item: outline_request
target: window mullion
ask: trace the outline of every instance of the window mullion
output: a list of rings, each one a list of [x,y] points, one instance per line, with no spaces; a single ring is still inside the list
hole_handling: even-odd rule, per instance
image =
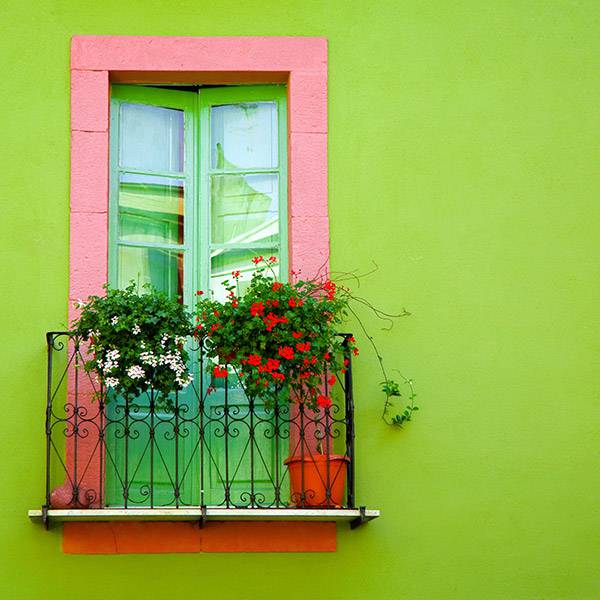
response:
[[[187,179],[187,174],[185,171],[181,172],[173,171],[174,172],[164,171],[158,171],[138,169],[126,167],[118,167],[117,171],[120,174],[126,174],[141,175],[175,179]]]

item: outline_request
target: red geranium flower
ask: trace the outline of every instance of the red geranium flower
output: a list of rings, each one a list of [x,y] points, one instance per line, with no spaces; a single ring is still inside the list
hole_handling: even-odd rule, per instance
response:
[[[317,398],[317,404],[322,407],[324,408],[328,408],[332,405],[331,399],[327,396],[323,395],[319,395]]]
[[[276,359],[270,358],[269,358],[266,365],[268,370],[274,370],[278,369],[280,365],[280,361]]]
[[[283,346],[285,347],[279,347],[278,352],[279,355],[286,359],[290,360],[294,358],[294,349],[288,346]]]
[[[263,319],[266,326],[266,330],[270,332],[277,324],[282,323],[287,323],[288,321],[286,317],[280,317],[271,312],[269,312]]]
[[[274,291],[275,292],[284,287],[282,283],[278,282],[274,282],[272,285],[272,291]]]
[[[328,292],[327,293],[328,300],[333,300],[335,296],[336,288],[337,287],[335,283],[330,280],[329,280],[324,284],[323,289]]]
[[[204,294],[204,292],[200,290],[198,290],[197,293],[198,296],[200,296]]]
[[[331,375],[328,380],[328,384],[331,386],[332,386],[336,383],[336,379],[335,375]]]
[[[258,355],[254,354],[250,354],[247,360],[248,364],[252,365],[253,366],[257,366],[261,364],[262,360],[262,358]]]
[[[221,365],[218,365],[214,367],[213,372],[214,377],[219,378],[223,378],[227,377],[228,373],[228,372],[227,368]]]
[[[252,258],[252,262],[255,264],[257,264],[263,261],[264,260],[263,256],[257,256]]]
[[[310,341],[305,343],[300,342],[296,344],[296,349],[301,352],[306,352],[310,351],[311,345]]]
[[[268,261],[272,263],[277,262],[277,258],[274,256],[270,256],[268,260]]]
[[[262,315],[264,311],[264,304],[261,302],[255,302],[251,305],[250,312],[253,317],[258,315]]]
[[[292,334],[293,338],[298,339],[302,337],[302,332],[292,332]]]
[[[240,271],[238,270],[234,271],[232,271],[232,276],[235,278],[239,278],[240,276]]]

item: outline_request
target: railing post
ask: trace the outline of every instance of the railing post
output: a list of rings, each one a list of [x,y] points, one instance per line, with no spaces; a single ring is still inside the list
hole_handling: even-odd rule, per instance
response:
[[[225,452],[225,500],[226,508],[230,508],[231,502],[231,489],[230,487],[231,483],[229,479],[229,399],[228,395],[229,387],[228,373],[225,377],[224,402],[224,430]]]
[[[180,434],[179,409],[180,411],[179,402],[179,392],[175,391],[175,415],[174,430],[175,438],[174,436],[175,448],[175,464],[174,468],[175,474],[174,491],[175,505],[178,509],[180,505],[180,492],[179,469],[179,438]]]
[[[344,356],[346,360],[344,379],[346,436],[346,454],[349,459],[347,466],[347,500],[348,508],[355,508],[355,454],[354,441],[355,437],[354,426],[354,406],[353,393],[352,370],[352,361],[349,343],[350,334],[345,334],[343,343],[344,347]]]
[[[46,462],[45,495],[45,503],[42,508],[44,517],[44,525],[48,526],[47,519],[47,511],[50,506],[51,498],[50,500],[51,492],[50,488],[51,472],[50,458],[51,446],[51,426],[50,428],[52,409],[52,378],[53,362],[54,332],[46,332],[47,354],[47,386],[46,409],[45,427],[46,447]]]
[[[204,421],[204,353],[203,342],[201,339],[199,350],[199,392],[198,397],[199,430],[200,460],[200,505],[204,507],[205,503],[204,451],[205,438]]]
[[[326,463],[325,502],[324,507],[329,508],[333,506],[331,501],[332,497],[331,464],[331,432],[330,411],[330,407],[326,407],[322,410],[325,421],[323,432],[325,439],[326,450],[325,448]],[[329,397],[330,390],[329,389],[327,364],[325,361],[324,366],[324,388],[325,396]]]
[[[74,390],[73,413],[73,481],[72,502],[75,506],[79,506],[80,489],[78,478],[79,473],[78,464],[79,458],[78,454],[79,446],[79,426],[80,422],[79,415],[79,371],[81,366],[79,362],[80,352],[80,338],[75,335],[74,342]]]
[[[253,395],[248,398],[249,404],[249,438],[250,460],[250,507],[253,508],[258,507],[256,502],[254,462],[255,458],[254,453],[255,449],[254,446],[255,442],[254,431],[254,424],[255,398]]]

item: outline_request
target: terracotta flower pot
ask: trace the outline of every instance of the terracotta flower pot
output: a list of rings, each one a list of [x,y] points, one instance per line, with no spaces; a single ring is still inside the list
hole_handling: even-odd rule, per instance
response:
[[[344,498],[347,464],[351,460],[347,457],[342,455],[307,454],[303,457],[299,456],[292,456],[285,460],[284,464],[288,465],[290,475],[291,501],[296,507],[305,508],[333,508],[342,506]]]
[[[51,508],[57,509],[80,508],[88,508],[92,501],[91,497],[87,490],[83,489],[79,489],[78,498],[74,500],[72,486],[66,483],[52,490],[50,501]]]

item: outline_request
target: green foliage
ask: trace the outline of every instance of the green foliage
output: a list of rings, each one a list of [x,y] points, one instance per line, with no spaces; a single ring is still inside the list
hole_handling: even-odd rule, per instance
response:
[[[89,357],[85,363],[86,371],[95,373],[101,383],[108,389],[119,395],[132,398],[148,391],[151,387],[158,393],[157,402],[169,405],[169,393],[185,388],[192,380],[188,370],[189,357],[184,347],[186,339],[191,333],[191,321],[183,306],[150,286],[145,286],[145,293],[139,294],[135,284],[131,283],[125,290],[111,289],[107,284],[105,296],[91,296],[86,303],[79,303],[80,316],[73,324],[73,332],[90,342],[87,351]]]
[[[337,332],[347,313],[349,296],[345,288],[339,287],[329,279],[301,280],[290,283],[277,282],[273,268],[275,257],[266,260],[257,256],[253,261],[259,266],[243,296],[239,294],[238,272],[234,271],[231,280],[223,282],[229,297],[225,302],[202,298],[202,292],[197,305],[197,321],[196,334],[203,343],[208,355],[217,363],[212,370],[215,377],[227,376],[226,364],[238,375],[248,396],[259,396],[268,402],[282,400],[301,401],[313,408],[331,406],[329,390],[337,381],[336,375],[345,372],[344,351],[358,353],[353,336],[343,339]]]
[[[411,421],[414,411],[418,411],[419,407],[414,402],[416,395],[414,389],[412,380],[408,379],[401,375],[403,382],[409,389],[407,402],[402,411],[392,415],[395,404],[392,398],[397,397],[402,397],[399,383],[393,380],[387,379],[380,384],[382,390],[386,395],[386,400],[384,405],[383,418],[387,423],[394,426],[401,427],[406,423]]]
[[[223,282],[229,296],[225,302],[207,298],[199,290],[196,314],[196,334],[213,360],[209,368],[214,378],[223,378],[233,374],[237,375],[249,396],[260,397],[268,403],[280,401],[302,402],[313,409],[331,406],[330,390],[347,370],[349,352],[357,356],[359,352],[353,336],[342,337],[337,333],[350,312],[357,319],[376,355],[385,380],[381,385],[386,398],[382,417],[387,424],[399,426],[410,420],[414,410],[418,410],[413,401],[415,396],[411,381],[403,378],[410,389],[408,404],[399,414],[390,415],[393,404],[392,398],[401,396],[399,383],[388,378],[380,355],[375,344],[351,306],[353,300],[369,307],[378,317],[388,321],[402,315],[390,315],[375,308],[363,299],[354,296],[349,288],[324,277],[287,283],[278,282],[273,268],[276,258],[255,257],[252,261],[259,265],[245,293],[240,295],[238,279],[240,272],[234,271],[230,280]]]

